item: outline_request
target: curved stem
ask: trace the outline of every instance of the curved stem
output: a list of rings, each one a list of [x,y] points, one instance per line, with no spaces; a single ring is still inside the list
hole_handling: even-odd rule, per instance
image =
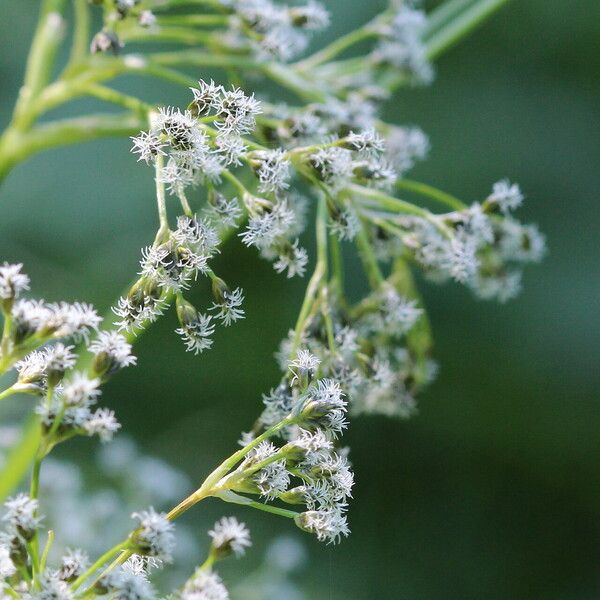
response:
[[[398,188],[413,192],[432,199],[449,207],[454,210],[463,210],[467,205],[457,198],[443,191],[424,183],[404,178],[396,181],[394,185]]]
[[[159,153],[156,157],[155,164],[155,177],[156,187],[157,205],[160,222],[160,231],[165,232],[169,229],[168,218],[166,206],[165,191],[164,184],[162,181],[162,170],[164,166],[164,159],[163,155]]]
[[[74,26],[73,37],[68,68],[77,64],[84,58],[88,50],[90,35],[90,17],[89,8],[87,0],[73,0]]]
[[[295,327],[293,343],[290,352],[290,358],[295,358],[307,320],[315,303],[319,297],[318,292],[327,273],[327,215],[326,200],[323,195],[319,201],[317,212],[317,260],[313,274],[307,286],[303,301]]]
[[[463,11],[453,14],[451,19],[445,21],[426,41],[427,55],[429,59],[435,59],[480,25],[505,4],[510,0],[477,0]]]
[[[77,590],[85,581],[106,563],[114,557],[115,555],[123,550],[127,550],[129,546],[129,540],[126,540],[116,545],[107,551],[102,555],[85,571],[75,580],[71,586],[73,590]]]
[[[33,40],[27,62],[23,88],[22,86],[15,108],[13,120],[13,126],[18,130],[22,129],[21,118],[26,114],[30,104],[50,79],[57,51],[63,35],[64,22],[62,16],[65,0],[44,0],[41,6],[40,17]]]
[[[294,65],[299,71],[306,72],[326,62],[330,61],[349,48],[367,39],[377,36],[377,31],[374,27],[363,26],[337,39],[324,48]]]

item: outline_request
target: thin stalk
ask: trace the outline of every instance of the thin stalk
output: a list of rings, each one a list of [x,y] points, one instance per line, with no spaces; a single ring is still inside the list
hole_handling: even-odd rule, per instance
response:
[[[384,208],[406,214],[420,217],[429,221],[432,216],[430,212],[423,208],[406,201],[395,198],[384,193],[378,190],[353,184],[347,188],[356,198],[367,198],[373,200]]]
[[[168,66],[183,65],[209,67],[224,67],[253,68],[260,68],[261,64],[249,57],[241,55],[219,54],[205,52],[193,49],[195,50],[185,50],[170,52],[160,52],[149,54],[147,57],[152,64]]]
[[[211,14],[189,14],[185,15],[159,15],[156,22],[160,25],[195,26],[204,26],[211,27],[215,25],[227,25],[230,18],[228,15]]]
[[[453,209],[454,210],[461,210],[466,208],[466,204],[454,196],[427,184],[412,180],[403,178],[396,181],[395,186],[398,188],[413,192],[432,199]]]
[[[142,43],[147,42],[161,42],[180,43],[188,45],[196,45],[201,44],[226,50],[226,47],[221,47],[215,34],[219,32],[213,31],[207,32],[181,27],[162,27],[154,31],[139,29],[131,30],[121,36],[124,41],[138,42]]]
[[[43,550],[42,555],[40,562],[40,572],[44,572],[47,563],[48,555],[53,544],[54,540],[54,530],[48,530],[46,543]]]
[[[38,449],[38,452],[33,465],[30,488],[30,498],[37,500],[39,493],[39,484],[41,465],[43,459],[43,455]],[[39,536],[37,530],[28,545],[29,552],[31,557],[32,575],[35,580],[40,571],[39,548]]]
[[[376,29],[372,27],[363,26],[337,39],[324,48],[294,65],[298,70],[305,73],[313,69],[322,64],[330,61],[349,48],[367,39],[378,36]]]
[[[317,213],[317,262],[312,276],[308,283],[303,301],[295,327],[293,343],[290,352],[290,358],[295,358],[297,351],[299,347],[306,321],[313,307],[319,296],[318,292],[327,273],[327,255],[326,236],[327,238],[326,224],[327,214],[325,197],[320,197]]]
[[[447,0],[430,13],[427,18],[427,22],[424,34],[425,38],[429,37],[433,33],[442,27],[448,22],[454,18],[465,9],[468,5],[472,4],[475,0]]]
[[[202,565],[197,569],[197,571],[202,572],[210,570],[215,562],[216,562],[217,558],[211,547],[211,549],[206,559]]]
[[[254,501],[247,497],[231,492],[225,492],[217,495],[217,497],[227,502],[243,506],[247,506],[259,510],[280,516],[293,519],[298,516],[298,512]]]
[[[90,36],[90,17],[89,6],[87,0],[73,0],[74,22],[74,27],[72,43],[69,61],[69,66],[73,66],[82,61],[88,51]]]
[[[162,177],[162,170],[164,166],[164,158],[162,154],[158,153],[155,162],[155,173],[156,189],[157,205],[160,222],[160,227],[159,232],[166,232],[169,228],[167,211],[166,206],[165,191],[164,184],[161,179]]]
[[[36,153],[48,149],[97,139],[105,137],[117,137],[134,135],[147,126],[147,121],[138,114],[128,112],[115,115],[102,114],[62,119],[36,126],[28,132],[17,137],[12,136],[0,138],[0,182],[14,166]]]
[[[192,218],[193,213],[188,200],[186,196],[184,191],[178,188],[177,194],[181,204],[183,210],[185,215]]]
[[[20,390],[13,385],[8,388],[0,392],[0,400],[6,399],[7,398],[15,394],[19,393]]]
[[[2,338],[0,344],[0,355],[4,361],[10,354],[13,324],[14,322],[11,312],[8,310],[3,312],[3,316],[4,320]],[[2,374],[1,370],[0,374]]]
[[[31,47],[27,62],[24,80],[15,108],[13,125],[17,130],[21,129],[20,120],[26,113],[30,104],[50,79],[56,56],[57,51],[63,35],[64,24],[62,14],[64,8],[65,0],[43,0],[40,11],[40,16]]]
[[[358,250],[368,282],[372,289],[377,290],[384,283],[385,279],[380,269],[372,247],[363,221],[361,219],[361,227],[355,239],[356,246]]]
[[[118,553],[129,548],[129,540],[127,539],[108,550],[102,555],[85,571],[74,581],[71,587],[75,591],[92,575],[106,563],[114,557]]]
[[[88,84],[81,89],[84,93],[110,103],[121,106],[135,112],[138,112],[143,115],[147,115],[150,111],[155,110],[155,107],[135,97],[124,94],[108,87],[96,84]]]
[[[484,22],[505,4],[510,0],[477,0],[463,11],[456,14],[427,39],[426,45],[428,58],[435,59]]]

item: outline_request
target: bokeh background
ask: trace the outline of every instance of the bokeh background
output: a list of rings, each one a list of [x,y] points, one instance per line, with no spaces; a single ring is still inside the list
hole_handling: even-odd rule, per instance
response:
[[[406,423],[370,417],[354,421],[345,439],[351,445],[357,480],[351,515],[352,537],[333,550],[299,533],[311,557],[301,576],[309,598],[357,600],[371,599],[444,600],[531,598],[543,600],[585,600],[600,595],[600,214],[598,196],[600,185],[600,4],[595,0],[514,0],[493,19],[439,61],[433,87],[400,91],[388,105],[385,116],[397,123],[417,123],[431,136],[431,157],[411,174],[471,202],[486,196],[492,183],[506,175],[519,182],[528,196],[520,218],[537,222],[548,237],[550,252],[544,263],[528,270],[520,299],[501,306],[476,301],[458,286],[421,285],[434,327],[441,377],[420,400],[420,415]],[[140,446],[200,479],[215,462],[230,453],[241,430],[247,429],[259,410],[260,396],[279,378],[272,354],[297,314],[305,282],[282,280],[251,251],[231,242],[218,261],[218,272],[247,291],[247,320],[217,334],[214,350],[198,358],[182,352],[172,315],[161,320],[138,344],[139,367],[119,375],[104,395]],[[33,292],[48,299],[87,300],[105,310],[136,270],[139,248],[150,240],[156,227],[152,174],[131,157],[127,140],[106,140],[40,154],[14,170],[0,189],[0,259],[24,262],[33,282]],[[6,124],[18,88],[38,5],[31,0],[2,0],[0,11],[0,123]],[[216,501],[184,517],[203,532],[219,514],[235,513],[249,521],[259,551],[277,531],[290,530],[287,522],[218,505]],[[383,2],[328,0],[337,33],[348,30],[373,15]],[[122,83],[151,100],[184,104],[186,92],[140,80]],[[225,565],[222,573],[231,581],[253,566],[252,554],[242,562]],[[70,451],[83,462],[91,455],[92,441],[74,443]],[[194,294],[200,303],[210,292],[202,285]],[[82,101],[69,108],[70,114],[91,107]]]

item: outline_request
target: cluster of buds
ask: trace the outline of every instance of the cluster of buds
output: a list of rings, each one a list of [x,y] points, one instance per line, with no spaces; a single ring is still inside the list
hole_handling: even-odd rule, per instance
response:
[[[520,291],[523,266],[529,263],[538,263],[546,253],[545,238],[536,225],[520,223],[511,213],[522,203],[523,197],[518,185],[503,180],[495,184],[492,192],[484,201],[426,220],[416,217],[399,217],[393,220],[393,227],[384,230],[375,226],[370,234],[378,239],[379,254],[384,259],[393,260],[400,250],[413,259],[433,281],[442,282],[452,279],[469,287],[477,297],[484,299],[495,299],[504,302],[515,297]]]
[[[317,377],[320,371],[318,358],[302,348],[288,365],[292,378],[289,384],[282,384],[265,403],[269,419],[262,419],[257,430],[243,434],[241,443],[254,445],[239,465],[215,486],[221,491],[258,496],[267,503],[277,500],[290,505],[306,507],[304,512],[291,513],[300,528],[315,534],[320,541],[334,543],[349,533],[346,515],[347,503],[351,495],[354,477],[347,455],[347,449],[337,449],[338,438],[346,427],[346,401],[340,384],[334,379]],[[278,445],[266,439],[252,443],[263,426],[266,430],[274,426],[285,443]]]
[[[304,5],[289,5],[276,3],[271,0],[237,0],[233,2],[222,2],[228,6],[232,16],[227,37],[229,44],[236,48],[246,48],[259,60],[276,60],[287,61],[295,57],[307,48],[311,33],[326,28],[329,24],[329,15],[323,5],[313,0]]]
[[[166,299],[174,294],[176,301],[176,313],[180,326],[176,331],[181,337],[188,350],[197,354],[211,347],[213,342],[212,337],[217,321],[226,327],[245,316],[241,307],[244,299],[241,288],[230,289],[226,282],[215,274],[207,263],[218,250],[220,240],[216,212],[219,205],[215,203],[210,206],[203,217],[182,215],[178,218],[176,230],[162,232],[154,245],[143,250],[141,264],[140,279],[134,284],[125,297],[120,298],[113,312],[120,318],[114,324],[121,330],[133,332],[161,316],[167,304]],[[211,314],[199,312],[183,295],[200,273],[211,278],[214,303],[207,309]]]
[[[152,11],[144,7],[145,2],[141,0],[91,0],[93,4],[102,5],[104,10],[104,27],[94,35],[90,47],[91,54],[111,52],[116,55],[125,44],[119,35],[120,30],[131,27],[146,29],[155,29],[157,20]]]
[[[119,370],[135,364],[136,359],[131,353],[131,344],[116,331],[98,331],[101,320],[92,306],[80,303],[69,304],[65,302],[49,304],[42,300],[18,298],[18,294],[27,287],[29,278],[21,272],[21,265],[5,265],[0,270],[0,282],[3,293],[4,331],[1,360],[5,367],[14,367],[18,376],[10,391],[23,392],[42,397],[36,411],[40,415],[44,432],[51,437],[52,445],[72,435],[98,435],[103,440],[108,440],[120,428],[113,412],[106,408],[94,409],[101,392],[99,387]],[[91,360],[87,372],[76,370],[78,357],[74,350],[77,342],[86,344]]]

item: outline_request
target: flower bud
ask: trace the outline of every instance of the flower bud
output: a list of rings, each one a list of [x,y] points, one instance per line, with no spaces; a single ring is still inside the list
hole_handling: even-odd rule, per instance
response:
[[[212,291],[214,299],[217,304],[222,305],[227,303],[227,299],[231,292],[229,287],[224,280],[219,277],[215,276],[212,280]]]
[[[182,296],[178,295],[176,299],[176,312],[178,320],[183,328],[189,327],[197,321],[198,317],[198,311],[191,303],[185,300]]]
[[[279,499],[286,503],[291,504],[298,505],[306,503],[307,497],[306,491],[304,486],[299,486],[286,491],[279,495]]]
[[[92,40],[90,47],[90,51],[92,54],[101,53],[112,51],[114,55],[117,55],[120,49],[123,45],[114,31],[104,30],[97,33]]]

